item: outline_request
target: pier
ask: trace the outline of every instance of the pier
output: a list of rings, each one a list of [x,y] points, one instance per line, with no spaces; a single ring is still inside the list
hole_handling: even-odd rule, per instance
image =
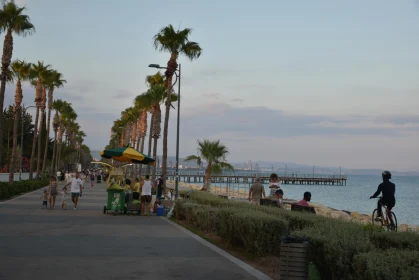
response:
[[[294,175],[279,175],[280,184],[305,185],[333,185],[342,186],[346,185],[347,177],[338,175]],[[256,178],[259,178],[260,183],[265,184],[269,184],[269,177],[270,173],[262,173],[248,172],[250,173],[242,172],[244,173],[230,174],[217,174],[211,176],[211,183],[224,185],[235,184],[253,184]],[[199,184],[204,182],[205,173],[202,171],[179,171],[179,181],[187,183],[195,183]],[[167,180],[176,180],[176,175],[174,171],[167,171]]]

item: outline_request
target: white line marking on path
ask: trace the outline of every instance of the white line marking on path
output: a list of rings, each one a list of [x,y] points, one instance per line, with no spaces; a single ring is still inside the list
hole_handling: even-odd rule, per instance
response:
[[[269,277],[260,271],[256,269],[244,262],[233,256],[225,251],[205,240],[181,226],[171,221],[164,217],[160,218],[164,220],[176,227],[180,230],[193,238],[205,246],[209,248],[217,253],[222,256],[226,258],[247,272],[253,276],[260,280],[271,280],[273,279]]]

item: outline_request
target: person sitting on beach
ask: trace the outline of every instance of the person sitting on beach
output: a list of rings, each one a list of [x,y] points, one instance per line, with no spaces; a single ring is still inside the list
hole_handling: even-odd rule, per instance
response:
[[[275,192],[275,198],[274,200],[279,208],[285,209],[285,205],[283,201],[283,194],[284,194],[282,189],[277,189]]]
[[[270,191],[269,197],[273,197],[275,196],[275,192],[276,190],[281,188],[279,183],[280,183],[278,175],[276,173],[272,173],[270,176],[269,180],[270,186],[269,185]]]
[[[260,200],[262,197],[263,195],[263,198],[266,198],[265,193],[264,186],[259,182],[259,178],[257,178],[256,177],[255,182],[251,187],[249,191],[249,195],[248,200],[252,202],[252,204],[259,205],[260,205]]]
[[[382,198],[379,199],[377,203],[378,214],[375,220],[378,221],[381,219],[382,215],[381,211],[382,209],[381,205],[387,206],[386,207],[386,212],[389,213],[395,205],[396,201],[395,200],[395,187],[396,187],[394,183],[390,182],[391,177],[391,173],[388,171],[384,171],[382,174],[383,183],[379,185],[377,190],[374,194],[374,195],[370,197],[370,199],[375,198],[382,193]]]
[[[309,207],[309,204],[308,203],[311,199],[311,193],[309,192],[305,192],[304,194],[304,198],[296,203],[299,205]]]

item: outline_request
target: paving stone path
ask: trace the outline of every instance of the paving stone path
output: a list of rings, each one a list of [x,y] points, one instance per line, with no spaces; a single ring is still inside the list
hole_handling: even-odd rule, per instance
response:
[[[57,196],[57,202],[54,210],[42,210],[41,189],[13,200],[0,203],[0,279],[19,279],[46,280],[50,279],[71,280],[93,279],[91,280],[121,279],[269,279],[264,275],[229,256],[217,251],[176,225],[161,217],[144,217],[133,215],[123,215],[115,216],[111,214],[103,215],[103,209],[107,195],[104,184],[95,185],[93,191],[86,187],[80,200],[78,208],[74,212],[71,198],[67,196],[67,210],[61,210],[61,196]]]

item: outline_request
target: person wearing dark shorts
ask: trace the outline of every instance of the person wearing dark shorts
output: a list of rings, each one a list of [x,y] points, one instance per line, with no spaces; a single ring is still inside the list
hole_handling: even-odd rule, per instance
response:
[[[67,188],[70,184],[71,186],[71,197],[74,204],[74,210],[76,210],[78,202],[79,197],[81,197],[83,188],[83,184],[81,179],[79,178],[79,174],[80,173],[76,172],[75,177],[71,179],[71,181],[70,182],[66,184],[64,188]]]
[[[370,197],[370,199],[375,198],[382,193],[382,196],[377,203],[378,214],[376,218],[378,222],[382,217],[381,209],[381,205],[385,205],[387,209],[386,212],[389,213],[395,205],[396,202],[395,197],[395,187],[396,187],[394,183],[390,182],[391,177],[391,173],[388,171],[384,171],[382,174],[383,183],[379,185],[377,190],[374,194],[374,195]]]
[[[150,211],[151,211],[150,207],[151,199],[152,181],[151,183],[149,175],[146,175],[141,187],[141,214],[142,212],[145,216],[148,212],[148,216],[150,216]]]

